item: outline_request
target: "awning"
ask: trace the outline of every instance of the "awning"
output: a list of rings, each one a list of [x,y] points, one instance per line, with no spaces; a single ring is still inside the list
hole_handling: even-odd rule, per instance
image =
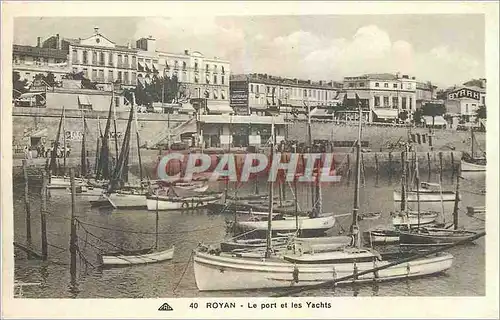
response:
[[[345,99],[356,99],[356,92],[358,95],[360,100],[361,99],[370,99],[371,97],[369,92],[362,90],[354,92],[355,91],[353,91],[342,93],[339,94],[336,98],[336,100],[341,101],[342,101]]]
[[[145,69],[143,63],[139,62],[138,63],[138,69],[139,71],[143,71]]]
[[[184,113],[194,113],[196,111],[192,104],[188,103],[184,103],[178,111]]]
[[[78,95],[78,99],[79,105],[84,105],[88,106],[89,105],[91,106],[92,104],[88,96],[86,95]]]
[[[234,113],[234,110],[228,105],[230,104],[208,104],[207,107],[209,111],[209,113],[216,114],[223,114]]]
[[[319,108],[315,108],[315,109],[311,111],[311,117],[330,117],[330,119],[333,115],[334,111],[333,109]]]
[[[42,95],[44,93],[42,92],[31,92],[29,93],[25,93],[21,95],[20,95],[18,99],[23,99],[32,98],[38,95]]]
[[[280,111],[276,109],[268,109],[265,111],[268,115],[275,116],[280,115]]]
[[[376,109],[374,110],[373,110],[375,114],[378,118],[387,119],[394,119],[398,117],[398,110],[396,109]]]
[[[485,130],[486,128],[486,119],[479,119],[479,123],[484,127]]]
[[[48,133],[48,129],[46,128],[41,130],[40,130],[30,135],[30,137],[41,137],[39,138],[43,137],[47,137]]]
[[[447,125],[447,123],[445,119],[441,116],[436,116],[434,119],[434,125],[440,126]],[[423,116],[423,118],[425,122],[426,125],[433,125],[433,118],[430,116]]]

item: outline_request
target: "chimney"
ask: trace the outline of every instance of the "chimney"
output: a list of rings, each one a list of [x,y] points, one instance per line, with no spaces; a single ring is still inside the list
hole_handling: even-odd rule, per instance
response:
[[[99,28],[100,27],[96,26],[94,27],[94,31],[96,35],[99,34]]]
[[[189,50],[185,49],[184,52],[185,55],[189,55]]]
[[[37,47],[41,47],[41,37],[37,37]]]

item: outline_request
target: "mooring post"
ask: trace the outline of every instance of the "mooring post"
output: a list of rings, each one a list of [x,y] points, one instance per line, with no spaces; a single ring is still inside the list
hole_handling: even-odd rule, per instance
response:
[[[443,155],[441,151],[439,153],[440,172],[440,181],[442,181],[443,167]]]
[[[428,181],[430,181],[431,173],[431,159],[430,154],[431,153],[427,152],[427,156],[428,170]]]
[[[32,242],[31,227],[31,215],[29,197],[28,171],[27,166],[27,161],[28,160],[24,159],[22,160],[22,164],[24,179],[24,200],[26,211],[26,235],[28,247],[30,247]]]
[[[376,178],[376,186],[378,186],[379,176],[379,168],[378,159],[378,155],[379,154],[375,153],[375,162]]]
[[[42,260],[46,261],[47,260],[48,252],[47,245],[48,247],[47,238],[46,220],[47,206],[46,198],[47,194],[46,190],[47,188],[47,176],[45,171],[43,171],[42,174],[42,178],[41,201],[41,209],[40,213],[41,223],[41,234],[42,256]]]
[[[452,150],[450,153],[451,159],[452,175],[451,180],[452,178],[452,182],[453,181],[455,173],[456,167],[455,169],[454,153]]]
[[[347,154],[347,182],[349,186],[350,183],[351,172],[350,159],[350,154],[351,153]]]
[[[389,152],[389,179],[390,183],[392,180],[392,152]]]
[[[75,194],[76,196],[75,175],[74,168],[70,168],[70,174],[71,196],[71,216],[70,247],[69,246],[71,258],[70,265],[70,270],[71,280],[73,283],[76,282],[76,255],[77,247],[76,249],[77,244],[76,223],[76,213],[75,215],[76,207],[76,201]]]

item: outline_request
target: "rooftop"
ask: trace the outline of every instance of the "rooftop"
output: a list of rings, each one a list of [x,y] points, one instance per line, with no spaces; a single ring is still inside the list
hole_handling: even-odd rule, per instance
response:
[[[13,54],[19,54],[33,56],[52,58],[61,59],[67,59],[67,54],[65,51],[56,49],[48,48],[43,48],[34,46],[24,45],[19,45],[13,44]]]
[[[342,84],[338,82],[332,81],[316,81],[306,80],[294,78],[287,78],[265,74],[255,73],[251,73],[249,74],[241,74],[231,75],[230,81],[241,81],[256,82],[264,84],[277,85],[284,85],[300,87],[320,88],[325,89],[337,88],[341,88]]]

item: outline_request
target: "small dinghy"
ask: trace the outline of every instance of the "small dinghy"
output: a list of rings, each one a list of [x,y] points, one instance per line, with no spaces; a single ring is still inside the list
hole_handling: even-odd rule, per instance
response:
[[[423,212],[419,214],[410,212],[406,213],[400,213],[394,216],[392,220],[394,226],[411,226],[426,225],[434,223],[438,216],[438,212],[430,212]]]
[[[129,266],[134,265],[155,263],[172,259],[174,254],[175,247],[173,245],[172,248],[162,251],[156,251],[152,249],[147,249],[135,251],[131,251],[116,253],[107,253],[99,256],[102,267]]]
[[[381,212],[367,212],[365,213],[360,213],[358,216],[358,221],[367,220],[375,220],[380,218],[381,216]]]
[[[399,231],[397,230],[383,229],[372,229],[374,230],[369,230],[365,232],[364,233],[364,241],[371,245],[380,244],[389,244],[398,243],[400,238],[399,235]]]

